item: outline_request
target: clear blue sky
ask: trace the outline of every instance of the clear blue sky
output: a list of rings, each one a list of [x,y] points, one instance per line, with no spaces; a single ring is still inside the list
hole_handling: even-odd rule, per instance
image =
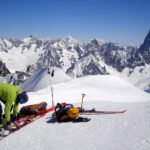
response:
[[[115,42],[128,44],[130,43],[141,44],[150,29],[150,0],[0,0],[0,37],[3,38],[22,39],[27,36],[32,35],[39,38],[44,38],[48,37],[52,39],[62,38],[68,35],[79,40],[86,40],[94,38],[104,39],[103,40]]]

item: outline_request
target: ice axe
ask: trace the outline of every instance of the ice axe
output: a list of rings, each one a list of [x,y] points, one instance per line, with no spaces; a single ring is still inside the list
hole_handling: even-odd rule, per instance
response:
[[[82,96],[81,105],[81,109],[82,111],[83,101],[83,100],[86,95],[86,94],[83,93]]]

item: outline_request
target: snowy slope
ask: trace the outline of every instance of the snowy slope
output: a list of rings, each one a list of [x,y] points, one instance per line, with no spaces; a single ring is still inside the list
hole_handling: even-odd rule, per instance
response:
[[[55,70],[55,75],[52,79],[47,72],[47,68],[42,68],[44,69],[39,70],[36,74],[29,78],[25,83],[21,85],[21,88],[29,92],[31,98],[30,103],[34,102],[39,101],[42,99],[46,101],[51,105],[51,97],[50,82],[53,89],[53,91],[55,103],[60,102],[66,101],[67,102],[72,103],[80,102],[81,100],[81,94],[83,93],[87,94],[87,101],[104,101],[133,102],[149,100],[150,96],[146,93],[136,87],[125,80],[117,76],[109,75],[102,75],[90,76],[74,79],[71,80],[71,78],[67,76],[64,72],[57,68],[50,68]],[[38,95],[36,94],[40,95],[42,96],[36,96]],[[119,96],[122,95],[121,97]]]
[[[41,53],[43,53],[43,49],[41,48],[36,48],[36,42],[35,44],[33,40],[32,42],[32,38],[27,38],[20,42],[23,42],[18,46],[20,47],[16,47],[9,41],[5,40],[5,44],[7,41],[7,45],[8,44],[6,49],[8,49],[6,53],[5,51],[0,51],[0,59],[4,62],[5,62],[9,70],[12,72],[17,71],[15,70],[22,71],[26,71],[27,66],[36,63],[36,62],[39,58]],[[35,49],[37,50],[35,52]]]
[[[121,76],[125,78],[127,80],[131,82],[129,83],[131,83],[143,90],[147,90],[148,88],[150,91],[150,83],[149,85],[150,81],[150,77],[149,75],[150,69],[150,65],[144,65],[146,66],[136,67],[131,75],[127,77],[124,72],[127,70],[124,70]],[[144,73],[144,78],[143,76]]]
[[[90,117],[91,121],[87,123],[51,123],[51,114],[53,113],[48,113],[44,118],[40,119],[26,127],[16,133],[11,135],[0,142],[0,147],[3,147],[3,150],[27,150],[25,149],[34,150],[38,149],[43,150],[59,150],[57,149],[66,150],[74,150],[78,149],[83,150],[90,150],[92,149],[97,150],[101,149],[106,150],[135,150],[148,150],[150,147],[150,96],[146,93],[132,85],[126,81],[118,77],[114,76],[104,75],[106,76],[90,76],[66,81],[66,76],[61,75],[61,70],[59,76],[55,76],[54,80],[61,79],[61,83],[53,83],[54,95],[55,103],[60,102],[64,102],[72,103],[76,106],[80,106],[81,98],[81,94],[83,93],[87,94],[84,100],[84,108],[89,109],[94,107],[98,110],[121,110],[128,109],[124,114],[109,115],[105,115],[85,116],[86,117]],[[48,102],[50,108],[51,104],[51,97],[50,88],[47,83],[46,73],[42,70],[40,75],[40,73],[36,76],[31,77],[31,82],[36,80],[36,83],[38,91],[31,90],[28,94],[29,94],[30,100],[27,104],[38,103],[44,101]],[[44,81],[45,85],[45,89],[43,86]],[[40,83],[42,88],[40,91]]]
[[[31,77],[26,80],[23,84],[19,86],[21,88],[27,92],[36,91],[40,90],[49,86],[52,84],[54,84],[69,81],[67,80],[71,80],[71,78],[64,73],[64,72],[59,69],[55,67],[51,67],[50,70],[50,72],[51,74],[53,69],[54,71],[54,77],[51,77],[50,73],[49,75],[48,72],[48,68],[42,68],[36,73]]]

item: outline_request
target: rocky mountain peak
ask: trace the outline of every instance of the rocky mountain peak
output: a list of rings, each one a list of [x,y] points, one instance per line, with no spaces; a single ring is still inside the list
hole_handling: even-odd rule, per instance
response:
[[[141,51],[145,50],[143,51],[150,51],[150,31],[149,31],[144,41],[144,43],[140,46],[139,50]]]
[[[138,51],[138,55],[141,55],[141,60],[142,58],[144,62],[145,61],[146,64],[150,64],[150,31],[149,31],[144,41],[144,42],[140,47]]]
[[[75,44],[79,41],[75,39],[69,35],[67,36],[63,39],[66,43],[67,44],[72,45],[70,44]]]
[[[149,32],[146,37],[144,42],[149,42],[150,44],[150,29]]]
[[[32,36],[31,34],[29,37],[23,39],[22,41],[25,43],[32,43],[36,41],[37,40],[39,40],[37,38]]]
[[[10,40],[0,39],[0,53],[1,59],[4,63],[1,63],[1,70],[6,67],[2,64],[5,63],[8,69],[11,70],[19,71],[18,75],[20,76],[20,72],[27,70],[28,73],[33,73],[42,67],[49,67],[54,66],[60,68],[64,71],[69,75],[73,77],[79,77],[87,75],[106,74],[110,73],[115,71],[120,74],[125,74],[128,76],[132,75],[133,70],[139,70],[136,68],[145,67],[146,69],[146,64],[150,64],[150,30],[149,32],[140,48],[138,49],[135,47],[125,47],[117,45],[111,42],[107,42],[97,39],[93,39],[84,43],[79,42],[70,36],[68,36],[62,39],[52,40],[42,40],[32,36],[30,36],[20,41],[14,40]],[[16,62],[20,62],[20,64],[16,64]],[[140,73],[142,74],[142,69]],[[5,55],[5,60],[4,57],[4,53]]]

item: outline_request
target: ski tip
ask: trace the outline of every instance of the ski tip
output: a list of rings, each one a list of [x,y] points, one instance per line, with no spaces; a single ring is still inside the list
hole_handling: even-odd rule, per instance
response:
[[[123,113],[127,111],[128,110],[125,110],[121,112],[123,112]]]

